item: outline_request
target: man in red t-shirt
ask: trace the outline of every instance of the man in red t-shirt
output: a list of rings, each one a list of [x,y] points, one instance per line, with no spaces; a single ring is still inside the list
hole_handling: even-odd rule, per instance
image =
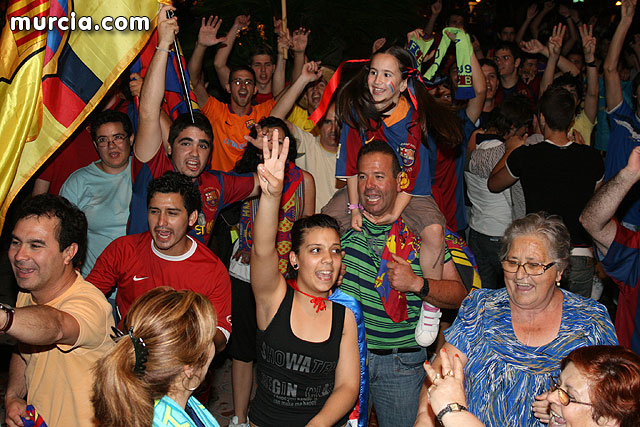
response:
[[[98,258],[87,280],[107,295],[117,287],[116,304],[120,317],[124,317],[134,301],[148,290],[161,286],[169,286],[175,289],[189,289],[204,295],[212,302],[218,317],[218,330],[214,338],[217,353],[224,348],[231,332],[230,316],[231,292],[229,274],[220,259],[203,244],[187,235],[188,230],[196,224],[202,203],[199,192],[187,176],[174,172],[167,172],[160,178],[155,179],[149,184],[148,201],[148,217],[149,231],[121,237],[113,241]]]

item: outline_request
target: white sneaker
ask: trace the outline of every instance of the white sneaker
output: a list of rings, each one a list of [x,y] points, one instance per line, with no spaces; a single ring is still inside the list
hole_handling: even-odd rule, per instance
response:
[[[423,301],[419,320],[415,330],[415,339],[418,344],[423,347],[427,347],[435,341],[438,335],[440,319],[442,314],[439,308]]]
[[[238,417],[234,415],[230,421],[228,425],[230,427],[250,427],[250,423],[248,417],[246,423],[239,423],[238,421]]]

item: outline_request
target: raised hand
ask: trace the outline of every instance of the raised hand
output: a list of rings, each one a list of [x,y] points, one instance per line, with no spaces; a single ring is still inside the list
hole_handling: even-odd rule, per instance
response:
[[[566,26],[560,23],[553,27],[552,35],[549,39],[548,43],[549,53],[551,55],[559,56],[561,52],[562,48],[563,39],[566,31]]]
[[[274,15],[273,20],[274,34],[280,35],[283,29],[282,19],[277,19]]]
[[[372,53],[374,53],[376,52],[383,47],[386,42],[386,38],[382,37],[375,40],[372,46]],[[414,32],[410,32],[407,36],[409,41],[410,40],[410,36],[408,36]]]
[[[307,82],[312,82],[317,80],[322,77],[321,65],[320,61],[311,61],[305,64],[304,64],[300,78],[308,79]]]
[[[157,28],[158,34],[158,46],[162,48],[167,48],[172,45],[176,35],[179,31],[177,16],[171,18],[167,18],[167,10],[176,10],[174,6],[164,5],[159,12]]]
[[[541,42],[536,39],[533,39],[529,41],[522,41],[520,44],[520,48],[525,52],[531,54],[536,54],[540,53],[544,51],[545,47]]]
[[[431,11],[433,15],[438,15],[441,13],[442,9],[442,1],[440,0],[436,0],[431,6]]]
[[[310,30],[301,27],[293,32],[292,44],[292,48],[294,52],[303,52],[306,50],[308,43],[308,37]]]
[[[286,30],[288,31],[281,31],[279,34],[277,42],[278,46],[278,53],[281,53],[289,49],[292,45],[290,33],[288,29]]]
[[[140,96],[142,86],[143,82],[143,79],[140,74],[136,73],[131,73],[130,75],[129,88],[132,96]]]
[[[637,0],[624,0],[622,1],[621,12],[621,17],[624,18],[632,18],[634,15]]]
[[[275,197],[280,197],[282,193],[285,172],[285,168],[289,147],[289,138],[285,137],[282,144],[279,143],[279,132],[275,128],[272,133],[271,143],[269,143],[267,135],[263,137],[262,152],[263,150],[263,163],[258,165],[257,172],[261,188],[263,195]]]
[[[237,32],[246,28],[250,25],[250,15],[239,15],[235,18],[233,27],[234,27]]]
[[[538,11],[536,3],[533,3],[528,7],[526,15],[527,20],[531,20],[536,16]]]
[[[255,124],[254,127],[256,130],[256,137],[254,138],[249,134],[243,136],[246,141],[251,144],[255,147],[259,149],[261,149],[261,144],[262,138],[266,136],[267,135],[266,130],[266,128],[264,132],[259,124]]]
[[[197,43],[203,46],[209,47],[222,42],[226,41],[226,37],[216,37],[219,30],[222,20],[215,16],[210,16],[205,22],[205,17],[202,18],[201,25],[198,36]]]
[[[583,49],[584,54],[585,62],[591,62],[595,60],[596,43],[596,39],[593,35],[593,26],[589,26],[585,24],[579,27],[579,32],[581,37]]]

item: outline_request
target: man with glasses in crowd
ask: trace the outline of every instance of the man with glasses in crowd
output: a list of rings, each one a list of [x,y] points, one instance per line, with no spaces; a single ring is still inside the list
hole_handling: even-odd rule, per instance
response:
[[[211,158],[211,169],[227,172],[232,170],[237,162],[242,156],[247,143],[243,136],[249,135],[250,130],[261,118],[269,116],[271,110],[275,104],[275,100],[271,99],[257,105],[252,105],[254,97],[258,91],[255,71],[247,66],[240,66],[231,70],[225,89],[230,95],[230,102],[226,104],[209,95],[204,84],[202,76],[202,65],[207,45],[202,42],[209,33],[209,39],[213,38],[217,41],[221,40],[210,34],[217,26],[211,21],[201,26],[197,42],[188,67],[195,93],[202,112],[211,122],[213,130],[213,154]]]
[[[126,229],[132,192],[132,186],[130,154],[133,141],[133,132],[132,125],[127,115],[119,111],[107,110],[97,114],[91,124],[91,137],[99,156],[99,160],[75,171],[64,183],[59,194],[66,198],[84,212],[88,221],[87,251],[86,258],[81,266],[81,273],[85,277],[89,274],[97,258],[112,241],[126,234]]]

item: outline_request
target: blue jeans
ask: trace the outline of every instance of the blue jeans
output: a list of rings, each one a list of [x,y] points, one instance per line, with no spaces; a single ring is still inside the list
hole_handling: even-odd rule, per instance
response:
[[[427,357],[426,350],[423,348],[416,352],[408,353],[393,353],[389,355],[377,355],[368,351],[370,384],[370,398],[375,408],[379,427],[413,427],[417,414],[419,395],[425,376],[423,364]]]
[[[499,255],[501,247],[500,238],[483,234],[476,231],[470,227],[468,244],[476,259],[478,270],[482,283],[482,288],[495,289],[504,287],[504,276]]]

